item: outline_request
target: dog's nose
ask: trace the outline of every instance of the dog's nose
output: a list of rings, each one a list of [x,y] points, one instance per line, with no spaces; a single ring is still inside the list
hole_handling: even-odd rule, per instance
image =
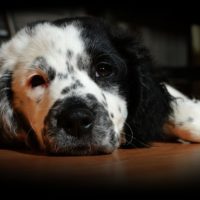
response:
[[[87,134],[91,132],[92,124],[93,126],[93,121],[94,117],[92,113],[89,109],[83,108],[75,108],[71,110],[69,110],[66,112],[61,113],[59,117],[58,118],[58,126],[59,126],[64,129],[66,133],[78,137],[84,135],[82,134]]]

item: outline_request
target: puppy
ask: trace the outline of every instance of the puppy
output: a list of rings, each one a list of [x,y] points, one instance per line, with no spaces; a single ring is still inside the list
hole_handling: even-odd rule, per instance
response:
[[[28,25],[17,33],[12,39],[1,46],[0,53],[0,145],[6,147],[14,147],[25,146],[49,153],[71,155],[81,155],[110,153],[120,147],[138,147],[147,146],[150,142],[158,140],[165,140],[172,136],[194,142],[200,142],[200,119],[199,102],[191,100],[173,88],[157,81],[152,76],[150,71],[153,64],[149,51],[144,47],[138,38],[119,29],[112,28],[101,20],[89,17],[63,19],[51,22],[44,21]]]

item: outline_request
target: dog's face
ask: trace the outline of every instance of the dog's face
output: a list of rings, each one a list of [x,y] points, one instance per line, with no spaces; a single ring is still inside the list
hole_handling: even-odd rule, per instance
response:
[[[1,78],[5,76],[11,75],[11,89],[12,93],[11,102],[12,107],[15,112],[20,114],[33,131],[41,148],[53,153],[88,154],[103,152],[108,153],[119,147],[124,124],[127,117],[127,109],[126,100],[121,89],[119,83],[126,73],[126,65],[110,41],[105,31],[97,25],[91,27],[91,22],[76,20],[72,20],[67,22],[59,24],[46,22],[39,23],[33,26],[29,26],[23,29],[9,42],[4,45],[1,50]],[[23,134],[28,136],[29,133]]]
[[[162,128],[170,113],[170,98],[164,87],[156,83],[151,76],[148,69],[152,64],[151,58],[148,51],[137,38],[118,29],[113,29],[101,21],[91,18],[72,18],[50,22],[41,22],[27,26],[1,47],[0,52],[0,138],[0,145],[12,145],[24,143],[32,147],[35,146],[47,152],[76,155],[94,154],[111,152],[122,144],[129,147],[138,146],[144,146],[148,141],[161,136]]]

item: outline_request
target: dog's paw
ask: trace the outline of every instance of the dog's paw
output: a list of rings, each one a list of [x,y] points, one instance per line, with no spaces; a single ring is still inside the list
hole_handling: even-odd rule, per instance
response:
[[[171,104],[173,111],[172,117],[171,115],[170,118],[170,125],[167,126],[168,132],[169,132],[174,135],[175,135],[184,140],[194,142],[200,142],[200,101],[195,99],[190,99],[178,91],[173,88],[169,86],[167,86],[167,88],[171,95],[175,98],[174,101],[173,100]]]

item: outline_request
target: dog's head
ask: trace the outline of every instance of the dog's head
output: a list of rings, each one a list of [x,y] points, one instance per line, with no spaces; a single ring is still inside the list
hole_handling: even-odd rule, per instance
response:
[[[140,88],[150,87],[149,93],[151,93],[151,87],[145,85],[146,82],[151,82],[151,78],[143,78],[147,77],[146,72],[143,68],[151,64],[148,53],[135,39],[123,35],[117,31],[113,31],[106,25],[102,22],[91,18],[74,18],[72,19],[66,19],[53,22],[41,22],[30,25],[19,31],[13,39],[2,45],[0,52],[0,99],[0,140],[5,143],[15,143],[19,140],[30,145],[35,138],[40,148],[52,153],[81,154],[109,153],[120,146],[124,130],[125,124],[127,124],[133,140],[133,131],[131,125],[140,126],[134,118],[135,115],[140,120],[149,115],[145,111],[145,106],[142,114],[138,111],[138,107],[141,111],[141,98],[144,103],[147,93]],[[127,117],[131,121],[126,123]]]

